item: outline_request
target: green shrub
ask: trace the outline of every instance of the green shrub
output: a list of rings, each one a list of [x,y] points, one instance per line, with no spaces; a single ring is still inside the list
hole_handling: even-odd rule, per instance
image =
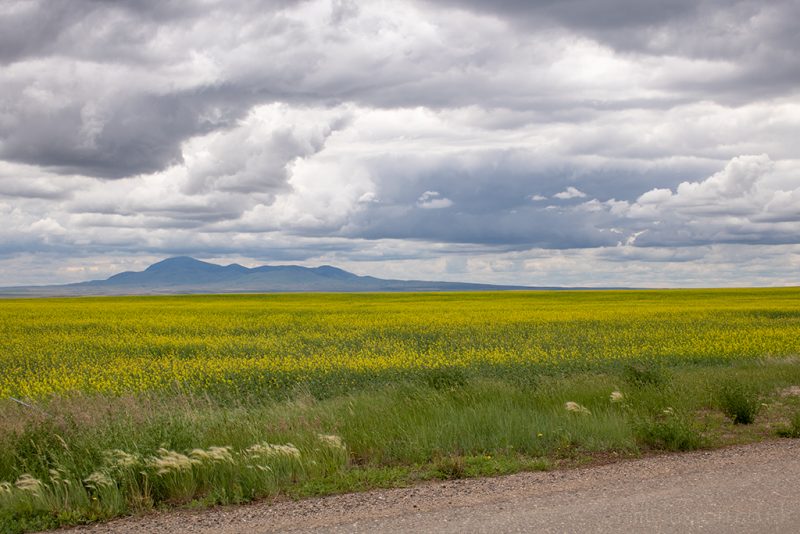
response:
[[[760,401],[756,392],[749,388],[739,382],[732,381],[723,384],[719,389],[717,393],[717,398],[720,408],[726,416],[730,418],[734,424],[752,424],[760,408]]]

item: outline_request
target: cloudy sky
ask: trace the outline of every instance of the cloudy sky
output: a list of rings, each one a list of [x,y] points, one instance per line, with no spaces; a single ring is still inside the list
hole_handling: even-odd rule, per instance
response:
[[[800,0],[750,1],[722,0],[372,0],[176,1],[4,0],[0,5],[0,285],[72,282],[138,269],[170,255],[190,255],[215,262],[329,264],[376,276],[540,285],[715,286],[800,284]]]

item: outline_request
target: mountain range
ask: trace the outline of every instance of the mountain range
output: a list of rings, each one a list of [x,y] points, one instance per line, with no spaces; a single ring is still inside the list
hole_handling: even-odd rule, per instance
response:
[[[551,288],[448,282],[382,279],[369,276],[360,276],[332,266],[308,267],[293,265],[264,266],[249,268],[237,264],[219,265],[184,256],[169,258],[149,266],[143,271],[118,273],[104,280],[97,280],[63,285],[35,286],[0,288],[0,297],[21,296],[147,295],[156,294],[307,292],[350,292],[447,291],[501,290],[524,289],[558,289]]]

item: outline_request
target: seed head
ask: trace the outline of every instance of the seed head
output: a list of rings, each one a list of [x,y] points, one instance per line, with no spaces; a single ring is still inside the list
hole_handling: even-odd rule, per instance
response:
[[[573,401],[569,401],[565,403],[565,409],[570,412],[585,415],[589,415],[592,413],[588,409]]]

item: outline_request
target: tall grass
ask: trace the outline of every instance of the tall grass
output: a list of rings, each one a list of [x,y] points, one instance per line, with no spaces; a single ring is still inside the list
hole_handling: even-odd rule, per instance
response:
[[[744,380],[767,401],[782,387],[800,383],[800,365],[778,362],[755,365],[672,369],[668,381],[629,383],[625,370],[564,376],[542,375],[533,382],[460,376],[458,380],[440,379],[414,384],[400,384],[323,399],[301,387],[286,401],[232,402],[202,396],[148,395],[120,398],[89,396],[43,401],[38,412],[10,402],[0,405],[0,497],[0,526],[12,532],[99,520],[164,506],[237,503],[280,494],[299,496],[410,483],[427,478],[453,478],[545,468],[559,462],[579,462],[596,454],[637,455],[649,450],[683,450],[721,443],[708,436],[709,423],[696,415],[716,408],[716,380],[739,381]],[[568,402],[584,409],[567,410]]]

